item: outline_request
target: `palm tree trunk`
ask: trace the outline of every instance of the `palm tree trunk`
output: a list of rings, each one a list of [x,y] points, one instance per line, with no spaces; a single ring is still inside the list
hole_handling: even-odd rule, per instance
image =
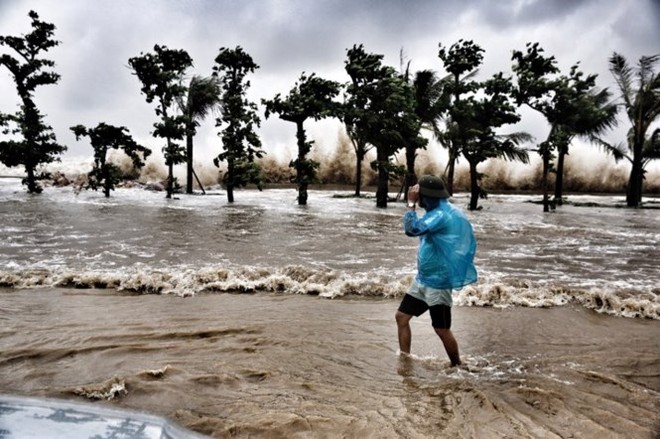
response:
[[[542,179],[543,199],[543,212],[550,212],[549,193],[549,184],[550,158],[550,154],[545,153],[547,154],[543,154],[543,175]]]
[[[641,161],[634,159],[633,162],[628,184],[626,196],[627,206],[630,207],[639,207],[641,203],[643,179],[643,171]]]
[[[186,156],[187,160],[186,189],[187,194],[193,194],[193,137],[192,133],[188,132],[186,136],[187,154]]]
[[[104,187],[104,193],[106,198],[110,198],[110,190],[111,186],[110,175],[108,168],[108,166],[106,163],[105,158],[104,156],[101,162],[101,170],[103,179]]]
[[[36,184],[36,180],[34,170],[34,166],[30,163],[26,163],[25,166],[26,171],[27,175],[27,182],[28,192],[31,193],[39,193],[40,191],[38,185]]]
[[[227,197],[228,203],[234,203],[234,195],[233,191],[234,187],[233,183],[234,181],[234,165],[233,160],[229,159],[227,165],[228,168],[227,173]]]
[[[563,183],[564,165],[566,153],[561,148],[558,153],[556,173],[555,192],[554,201],[557,205],[561,206],[563,203],[562,199],[563,197]]]
[[[359,198],[361,194],[362,178],[362,165],[365,155],[363,148],[359,148],[356,152],[356,161],[355,192],[355,196]]]
[[[377,208],[387,208],[389,187],[389,174],[386,166],[385,165],[388,161],[389,157],[383,152],[383,148],[377,148],[378,176],[378,183],[376,196]]]
[[[642,152],[642,143],[637,138],[633,150],[633,157],[632,166],[627,189],[626,199],[628,207],[640,207],[642,196],[643,175]]]
[[[479,178],[477,170],[477,163],[472,161],[469,162],[470,174],[470,192],[471,194],[470,199],[469,210],[473,211],[478,209],[478,203],[480,191],[479,182]]]
[[[447,185],[447,189],[450,195],[454,194],[453,186],[455,171],[455,164],[456,158],[451,148],[449,151],[448,163],[446,169]]]
[[[298,159],[296,165],[296,175],[298,187],[298,205],[306,205],[308,197],[308,177],[305,173],[305,168],[304,164],[306,159],[307,148],[306,141],[306,137],[302,121],[296,121],[297,131],[296,135],[298,144]]]
[[[406,149],[406,165],[407,171],[404,182],[404,189],[403,187],[404,198],[407,202],[407,197],[408,189],[413,186],[417,183],[417,179],[415,171],[416,151],[414,148],[408,147]]]

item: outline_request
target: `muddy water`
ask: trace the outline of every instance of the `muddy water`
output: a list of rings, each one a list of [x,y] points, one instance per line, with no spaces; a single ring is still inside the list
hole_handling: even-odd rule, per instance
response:
[[[393,315],[397,302],[385,299],[325,299],[317,297],[268,294],[203,294],[190,297],[121,294],[110,290],[41,289],[1,290],[0,294],[0,387],[4,393],[96,400],[100,404],[137,409],[164,415],[191,429],[215,437],[420,437],[545,437],[653,438],[660,432],[660,353],[658,321],[610,317],[577,307],[543,309],[523,308],[506,309],[455,307],[454,328],[467,367],[451,369],[427,317],[413,320],[413,358],[405,360],[398,356]]]
[[[374,200],[345,198],[346,192],[310,191],[310,206],[298,207],[293,190],[239,191],[234,205],[227,205],[220,190],[173,200],[139,189],[119,189],[110,200],[90,191],[75,195],[70,188],[47,188],[40,196],[28,196],[18,182],[0,178],[0,393],[57,397],[141,410],[162,415],[194,430],[215,437],[362,437],[657,438],[660,434],[660,216],[655,209],[617,209],[622,197],[569,197],[573,203],[546,215],[530,196],[494,195],[483,201],[484,210],[468,214],[477,234],[479,282],[455,293],[453,326],[467,367],[452,370],[426,316],[413,320],[413,359],[401,360],[398,355],[393,313],[415,273],[416,240],[402,235],[400,202],[383,211],[374,207]],[[464,207],[468,197],[459,194],[453,202]]]

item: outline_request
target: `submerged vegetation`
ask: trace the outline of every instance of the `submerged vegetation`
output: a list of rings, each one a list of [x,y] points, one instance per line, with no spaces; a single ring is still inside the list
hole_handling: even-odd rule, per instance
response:
[[[528,43],[525,50],[513,50],[511,76],[499,71],[484,81],[474,79],[484,59],[484,50],[473,41],[461,40],[449,46],[439,44],[438,57],[446,76],[427,70],[411,73],[409,64],[399,70],[383,64],[383,55],[368,52],[361,43],[347,50],[345,65],[348,80],[343,84],[304,72],[285,98],[279,92],[272,99],[261,99],[265,118],[276,114],[281,120],[295,123],[298,155],[290,164],[291,172],[280,169],[274,176],[257,132],[260,122],[258,106],[245,98],[250,83],[245,77],[259,67],[239,45],[234,49],[221,48],[210,76],[193,75],[186,86],[184,78],[194,61],[184,49],[175,50],[156,44],[152,52],[129,58],[128,63],[148,103],[156,102],[153,136],[164,140],[163,152],[168,173],[166,184],[167,198],[179,189],[174,176],[174,165],[187,163],[186,191],[193,193],[193,174],[202,185],[193,168],[193,139],[201,120],[212,111],[221,113],[215,120],[222,151],[213,161],[227,163],[222,180],[227,190],[228,203],[234,200],[234,188],[281,179],[297,185],[299,205],[308,203],[308,185],[319,181],[319,164],[305,129],[305,122],[331,117],[341,121],[354,154],[355,175],[348,179],[355,183],[355,196],[361,196],[366,159],[375,175],[376,206],[387,207],[390,181],[403,178],[403,190],[417,181],[417,160],[428,146],[428,131],[448,153],[445,170],[431,171],[445,176],[451,193],[456,187],[456,163],[463,157],[469,165],[470,210],[480,209],[479,201],[487,192],[483,184],[494,158],[529,163],[529,152],[537,152],[543,163],[538,187],[542,188],[544,212],[562,203],[566,183],[565,158],[576,136],[602,147],[616,160],[627,159],[632,165],[625,189],[628,207],[641,206],[647,164],[660,156],[660,129],[654,127],[660,115],[660,72],[656,71],[660,55],[642,56],[637,67],[631,67],[623,55],[614,52],[610,59],[610,70],[618,85],[619,101],[611,90],[597,88],[596,76],[582,72],[577,63],[562,73],[554,56],[547,56],[539,43]],[[57,160],[67,147],[59,144],[35,103],[34,94],[38,86],[58,83],[60,76],[52,70],[55,63],[42,55],[57,44],[54,25],[39,20],[38,13],[30,11],[32,31],[22,36],[0,36],[0,46],[11,50],[0,56],[0,66],[10,71],[22,104],[16,113],[0,113],[0,162],[9,167],[25,166],[27,192],[39,193],[37,167]],[[88,136],[94,152],[94,166],[86,186],[95,189],[101,186],[107,197],[118,182],[122,170],[108,162],[108,149],[122,149],[131,158],[134,168],[141,168],[150,150],[133,142],[126,127],[116,127],[102,122],[92,129],[79,125],[71,128],[78,139]],[[505,131],[522,119],[519,110],[523,105],[537,111],[547,120],[548,136],[537,143],[528,133]],[[607,131],[617,124],[619,109],[623,109],[631,125],[627,139],[618,143],[606,140]],[[350,151],[350,146],[340,145],[343,151]],[[400,154],[404,156],[404,165],[398,162]],[[554,199],[549,197],[554,183]]]

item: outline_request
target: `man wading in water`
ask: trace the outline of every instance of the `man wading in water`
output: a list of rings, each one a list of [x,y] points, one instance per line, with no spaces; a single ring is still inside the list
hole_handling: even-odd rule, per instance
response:
[[[408,207],[403,219],[405,233],[409,236],[420,236],[420,242],[417,255],[417,275],[401,303],[395,316],[398,328],[398,336],[400,352],[409,356],[412,336],[409,322],[413,316],[419,316],[429,309],[433,328],[441,340],[453,366],[461,365],[458,345],[450,329],[451,323],[452,290],[476,282],[477,274],[473,262],[476,249],[476,243],[472,227],[465,215],[448,201],[449,194],[442,179],[436,176],[426,175],[420,178],[419,183],[408,190]],[[417,201],[426,212],[420,219],[414,211]]]

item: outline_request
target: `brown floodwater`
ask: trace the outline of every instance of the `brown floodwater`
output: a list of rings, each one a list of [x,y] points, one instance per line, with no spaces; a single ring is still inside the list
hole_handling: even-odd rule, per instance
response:
[[[295,437],[414,438],[449,437],[474,438],[507,437],[655,438],[660,432],[660,324],[655,320],[612,317],[579,307],[497,309],[472,307],[455,307],[453,326],[466,366],[452,369],[426,315],[413,320],[413,357],[405,360],[397,354],[396,329],[393,316],[398,301],[387,299],[338,299],[282,294],[201,294],[185,298],[174,295],[131,295],[110,290],[49,288],[28,290],[0,289],[0,393],[96,401],[100,405],[134,409],[164,416],[192,430],[214,437],[290,438]]]
[[[377,209],[372,198],[347,198],[348,191],[310,191],[309,206],[297,206],[295,190],[237,190],[235,204],[227,204],[219,188],[203,196],[183,196],[167,201],[163,194],[135,188],[118,189],[109,200],[91,191],[76,194],[69,188],[47,187],[41,196],[28,195],[17,180],[0,180],[0,394],[50,397],[154,413],[210,437],[285,438],[648,438],[660,438],[660,215],[658,209],[623,209],[621,196],[569,196],[570,203],[546,215],[534,195],[493,195],[481,202],[485,209],[468,213],[478,241],[476,260],[479,281],[454,294],[453,327],[466,367],[452,369],[427,315],[413,321],[413,358],[399,358],[394,311],[414,276],[417,241],[402,234],[403,203],[392,203],[388,209]],[[467,204],[467,194],[459,194],[451,200],[460,208]]]

